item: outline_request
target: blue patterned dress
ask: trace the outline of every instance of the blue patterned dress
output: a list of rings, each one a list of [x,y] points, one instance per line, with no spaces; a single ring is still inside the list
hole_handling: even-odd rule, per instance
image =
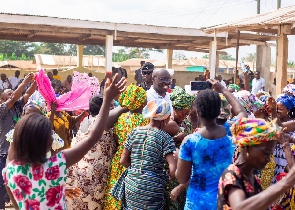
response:
[[[209,210],[217,208],[217,204],[218,182],[220,177],[222,173],[231,163],[234,150],[234,146],[228,135],[221,138],[212,140],[204,138],[197,132],[192,134],[188,140],[181,146],[180,151],[179,158],[185,161],[192,162],[192,172],[189,186],[187,192],[186,202],[185,207],[186,210]]]

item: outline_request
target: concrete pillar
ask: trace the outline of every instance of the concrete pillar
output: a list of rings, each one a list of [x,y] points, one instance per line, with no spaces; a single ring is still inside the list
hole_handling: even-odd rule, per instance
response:
[[[216,75],[216,68],[217,52],[217,41],[210,41],[209,50],[209,62],[210,78],[213,79],[214,79]]]
[[[220,54],[218,53],[216,53],[216,61],[215,66],[216,72],[216,76],[218,76],[219,72],[219,64],[220,60],[219,57],[220,59]]]
[[[277,64],[276,83],[276,93],[277,95],[281,93],[283,88],[287,85],[287,68],[288,50],[288,39],[286,34],[281,33],[279,36],[277,47],[278,51],[277,60]]]
[[[172,63],[173,53],[173,49],[167,49],[166,54],[167,52],[166,57],[166,69],[172,69]]]
[[[78,60],[77,65],[77,70],[80,72],[82,72],[83,68],[83,47],[85,46],[81,45],[77,45],[77,56]]]
[[[105,62],[105,68],[106,72],[112,72],[112,56],[113,40],[113,35],[106,35],[106,42],[105,46],[106,50],[105,57],[106,61]]]
[[[257,46],[256,71],[258,71],[260,72],[260,76],[265,80],[265,90],[268,91],[269,91],[270,84],[273,82],[270,80],[270,76],[271,58],[271,50],[270,46],[260,45],[261,46]]]

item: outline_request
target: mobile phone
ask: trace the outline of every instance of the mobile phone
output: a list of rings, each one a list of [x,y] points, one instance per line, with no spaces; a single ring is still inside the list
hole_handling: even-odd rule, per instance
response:
[[[212,84],[207,81],[191,81],[190,83],[191,87],[191,91],[198,91],[207,89],[211,89],[212,88]]]

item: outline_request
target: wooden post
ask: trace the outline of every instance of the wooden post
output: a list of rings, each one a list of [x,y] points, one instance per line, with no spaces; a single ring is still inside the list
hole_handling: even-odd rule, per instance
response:
[[[236,58],[235,69],[234,84],[236,84],[236,79],[238,76],[237,72],[238,70],[238,65],[239,55],[238,57],[239,53],[239,47],[240,35],[240,31],[237,32],[237,36],[236,51]]]
[[[79,72],[82,72],[83,68],[83,47],[85,46],[81,45],[77,45],[77,55],[78,59],[77,66]]]
[[[257,46],[256,65],[256,71],[258,71],[260,72],[260,76],[265,80],[265,90],[268,91],[269,91],[269,87],[272,82],[271,80],[270,82],[270,76],[271,58],[271,50],[270,46],[262,45],[261,46]],[[251,69],[254,70],[254,69],[255,68]]]
[[[281,93],[282,93],[282,89],[287,85],[287,71],[288,51],[288,41],[287,34],[290,34],[291,30],[291,29],[290,25],[281,25],[279,31],[279,36],[277,50],[278,50],[277,59],[277,63],[276,82],[276,93],[277,95]]]
[[[113,35],[106,35],[106,42],[105,46],[106,50],[105,57],[106,61],[105,64],[105,68],[106,72],[112,72],[112,56],[113,40]]]
[[[166,69],[172,69],[172,64],[173,50],[171,49],[167,49],[166,60]]]
[[[210,41],[209,50],[209,65],[210,75],[210,79],[214,79],[216,75],[216,65],[217,49],[217,41]]]

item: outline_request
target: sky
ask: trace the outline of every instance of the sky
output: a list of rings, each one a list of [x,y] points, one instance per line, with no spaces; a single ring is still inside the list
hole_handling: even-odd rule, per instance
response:
[[[140,0],[52,0],[48,1],[32,0],[11,0],[1,2],[0,12],[5,13],[27,14],[78,19],[100,21],[128,23],[155,25],[165,26],[197,28],[212,26],[237,20],[252,16],[257,13],[257,1],[253,0],[150,0],[146,1]],[[261,0],[261,13],[272,11],[276,9],[277,0]],[[256,49],[255,45],[240,47],[239,53],[239,57],[245,57],[249,53],[255,53]],[[292,49],[295,44],[295,36],[289,36],[289,56],[288,60],[295,61],[295,50]],[[201,57],[205,54],[196,52],[180,51],[187,57]],[[151,59],[165,59],[165,53],[151,53]],[[281,0],[282,4],[281,7],[291,6],[295,4],[295,0]],[[224,50],[235,57],[235,48]],[[272,47],[272,59],[275,59],[275,47]],[[118,48],[114,48],[115,52]]]

